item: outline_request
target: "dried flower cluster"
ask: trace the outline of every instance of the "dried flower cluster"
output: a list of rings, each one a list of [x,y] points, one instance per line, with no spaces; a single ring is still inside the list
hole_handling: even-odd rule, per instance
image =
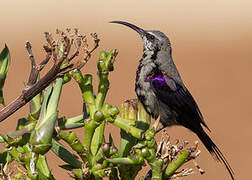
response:
[[[193,163],[197,170],[202,174],[205,172],[198,164],[195,159],[199,156],[201,152],[198,148],[198,141],[195,141],[194,145],[188,147],[190,142],[186,141],[181,141],[177,140],[176,139],[174,143],[171,142],[171,138],[167,133],[165,129],[162,133],[161,140],[158,144],[158,146],[156,155],[161,158],[164,162],[164,166],[167,166],[167,164],[175,160],[186,150],[189,152],[189,156],[186,158],[186,162],[191,161],[193,161]],[[186,168],[179,171],[177,171],[169,178],[172,179],[176,179],[185,176],[187,176],[193,173],[193,168]]]

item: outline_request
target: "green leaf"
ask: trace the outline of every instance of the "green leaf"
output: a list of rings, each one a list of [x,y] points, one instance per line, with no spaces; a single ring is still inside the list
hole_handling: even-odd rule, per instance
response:
[[[32,146],[32,151],[40,154],[44,154],[51,148],[52,144],[51,144],[53,132],[54,131],[55,123],[58,118],[58,112],[57,112],[46,118],[38,127],[36,126],[34,130],[32,132],[30,137],[30,141],[29,141]]]
[[[60,158],[65,162],[69,164],[71,167],[76,168],[81,168],[82,166],[82,164],[77,158],[74,154],[61,144],[54,139],[52,141],[52,151]]]
[[[55,124],[58,119],[58,113],[57,108],[59,101],[62,88],[62,84],[63,82],[62,78],[58,78],[53,86],[53,84],[52,84],[48,87],[46,92],[45,93],[44,98],[41,109],[40,116],[37,123],[35,128],[31,134],[30,139],[30,143],[32,146],[32,151],[38,153],[43,154],[47,152],[51,147],[52,136],[54,131]]]
[[[104,139],[104,135],[105,121],[103,121],[95,130],[95,132],[92,138],[91,147],[91,152],[93,155],[97,155],[95,154],[97,153],[99,148],[100,148],[102,144]]]
[[[5,149],[1,151],[0,154],[0,163],[4,165],[5,164],[9,161],[8,160],[9,153],[8,149]]]
[[[65,165],[60,165],[58,166],[68,171],[73,171],[71,170],[76,169],[74,167],[68,164],[63,164]]]
[[[3,87],[5,82],[6,76],[10,62],[10,55],[9,50],[6,44],[5,47],[0,54],[0,103],[4,105],[5,105],[4,99],[3,96]]]
[[[34,97],[32,99],[29,103],[30,112],[29,117],[30,122],[32,120],[38,120],[40,114],[42,103],[42,92],[41,92]],[[40,80],[40,75],[38,75],[37,82]],[[26,87],[26,84],[25,85]]]
[[[0,133],[0,143],[4,143],[5,142],[4,138]]]
[[[39,179],[51,179],[51,173],[47,163],[46,157],[42,155],[39,155],[38,158],[36,165],[36,167],[38,170],[39,173],[40,171],[39,175]]]
[[[109,142],[110,146],[114,146],[115,147],[112,135],[111,134],[110,132],[109,134]]]
[[[5,74],[7,73],[10,62],[10,53],[8,48],[6,44],[5,47],[2,51],[0,55],[0,74]]]
[[[13,157],[19,162],[20,162],[19,155],[19,153],[15,147],[13,147],[12,150],[9,151],[9,154]]]
[[[88,117],[89,115],[87,111],[87,107],[85,101],[83,104],[83,119],[89,118]]]

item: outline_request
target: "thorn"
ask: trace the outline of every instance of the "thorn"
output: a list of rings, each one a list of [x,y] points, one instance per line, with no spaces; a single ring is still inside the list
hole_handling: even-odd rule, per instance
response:
[[[156,130],[155,131],[157,130],[160,120],[160,116],[159,116],[153,125],[152,128]]]

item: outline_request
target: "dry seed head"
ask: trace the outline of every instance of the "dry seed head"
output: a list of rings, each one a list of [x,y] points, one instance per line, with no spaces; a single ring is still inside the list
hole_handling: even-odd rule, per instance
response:
[[[164,164],[164,168],[166,167],[168,163],[178,158],[180,154],[184,152],[184,150],[188,150],[189,154],[189,156],[186,161],[195,160],[200,154],[200,150],[198,150],[198,141],[195,141],[193,145],[191,146],[190,146],[188,141],[180,141],[176,139],[173,144],[170,139],[170,138],[167,133],[163,131],[161,138],[161,140],[158,144],[156,154],[157,157],[163,160]],[[177,172],[170,178],[172,179],[177,179],[181,177],[189,175],[193,173],[193,168],[188,168],[186,169],[182,170],[184,171]],[[195,166],[201,174],[205,172],[205,171],[201,169],[199,165],[195,165]],[[189,147],[187,148],[186,148],[188,145]]]

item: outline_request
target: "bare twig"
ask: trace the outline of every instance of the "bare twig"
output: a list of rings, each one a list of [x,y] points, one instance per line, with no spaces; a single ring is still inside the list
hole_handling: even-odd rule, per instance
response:
[[[48,45],[44,45],[43,47],[46,53],[46,58],[39,64],[38,69],[40,72],[48,62],[50,59],[52,55],[52,51],[50,47]]]
[[[66,73],[75,69],[80,69],[85,66],[85,65],[88,61],[90,59],[91,55],[94,51],[95,50],[97,49],[99,45],[99,41],[98,37],[96,33],[90,35],[92,36],[94,41],[94,45],[92,49],[90,50],[89,50],[86,48],[84,48],[84,53],[85,53],[83,61],[80,61],[82,60],[76,62],[76,63],[71,66],[72,65],[69,65],[67,70],[66,68],[61,69],[59,75],[58,73],[58,77],[60,77]],[[78,56],[73,54],[70,58],[71,58],[76,56]],[[78,45],[76,51],[80,46],[78,48]],[[78,51],[77,53],[79,53]],[[85,43],[86,45],[86,42]]]
[[[32,85],[36,82],[37,77],[39,73],[37,72],[39,72],[36,68],[36,64],[31,48],[32,48],[30,42],[28,41],[26,41],[25,47],[26,47],[31,63],[31,70],[29,78],[27,85],[28,87]]]

